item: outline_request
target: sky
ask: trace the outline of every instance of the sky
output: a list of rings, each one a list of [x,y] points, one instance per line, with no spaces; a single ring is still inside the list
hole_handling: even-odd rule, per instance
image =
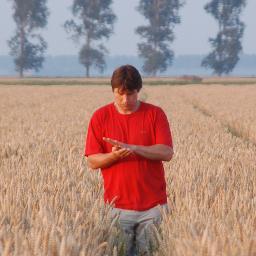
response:
[[[215,37],[217,30],[217,24],[211,15],[207,14],[204,9],[205,4],[211,0],[186,0],[185,6],[180,10],[181,24],[175,25],[175,40],[171,46],[176,55],[195,54],[207,54],[210,50],[210,46],[208,41],[209,37]],[[137,49],[137,44],[143,40],[134,32],[136,27],[147,23],[143,16],[136,10],[136,6],[138,6],[139,0],[113,0],[113,10],[117,16],[117,20],[114,26],[114,33],[105,44],[111,56],[120,55],[136,56],[138,54]],[[47,55],[76,55],[81,45],[75,43],[70,39],[68,34],[64,31],[63,26],[64,22],[72,17],[70,9],[72,2],[71,0],[48,0],[48,5],[50,13],[47,27],[42,30],[42,35],[48,44]],[[256,34],[255,30],[256,24],[256,19],[255,15],[256,7],[256,0],[247,0],[247,5],[242,14],[241,19],[246,25],[243,41],[243,52],[247,54],[256,54]],[[15,25],[12,18],[11,0],[0,0],[0,55],[9,55],[9,49],[6,41],[14,34],[15,29]]]

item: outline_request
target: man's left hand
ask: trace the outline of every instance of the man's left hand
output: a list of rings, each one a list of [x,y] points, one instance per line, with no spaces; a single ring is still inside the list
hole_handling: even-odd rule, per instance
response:
[[[113,146],[115,146],[121,148],[128,149],[134,151],[135,147],[135,145],[128,144],[121,142],[120,141],[109,138],[103,137],[103,140],[109,143]]]

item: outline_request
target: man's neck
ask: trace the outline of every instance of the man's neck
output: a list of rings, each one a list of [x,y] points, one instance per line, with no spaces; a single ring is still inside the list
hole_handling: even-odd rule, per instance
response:
[[[140,106],[141,102],[139,101],[137,101],[136,106],[135,105],[134,109],[125,111],[126,110],[122,110],[122,109],[118,107],[118,106],[114,101],[114,105],[119,113],[124,114],[131,114],[137,111]]]

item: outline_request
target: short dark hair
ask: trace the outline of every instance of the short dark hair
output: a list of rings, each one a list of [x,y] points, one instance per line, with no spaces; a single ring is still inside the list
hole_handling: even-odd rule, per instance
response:
[[[114,70],[111,80],[112,90],[114,91],[115,88],[117,88],[122,91],[131,91],[136,90],[139,92],[142,87],[142,80],[141,76],[139,72],[134,66],[130,65],[123,65]]]

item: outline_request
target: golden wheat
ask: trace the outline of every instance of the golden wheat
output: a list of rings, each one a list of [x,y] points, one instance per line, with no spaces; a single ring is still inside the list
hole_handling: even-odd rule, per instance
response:
[[[103,201],[102,179],[99,172],[88,170],[83,155],[85,135],[90,116],[96,108],[112,101],[111,87],[100,86],[76,87],[52,87],[0,86],[0,168],[1,172],[0,187],[0,255],[111,255],[119,255],[122,249],[119,240],[119,234],[115,227],[110,225],[109,208],[104,206]],[[250,86],[197,86],[175,87],[160,86],[158,87],[145,87],[141,93],[143,99],[162,107],[166,112],[171,124],[174,141],[175,158],[169,163],[165,163],[170,208],[173,214],[165,215],[158,238],[160,246],[155,255],[256,255],[256,147],[254,143],[256,136],[255,114],[256,104],[256,87]]]

